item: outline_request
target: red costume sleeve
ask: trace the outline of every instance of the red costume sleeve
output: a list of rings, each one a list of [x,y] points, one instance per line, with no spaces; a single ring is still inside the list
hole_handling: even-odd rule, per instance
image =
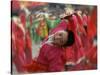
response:
[[[49,63],[48,71],[53,72],[57,72],[64,71],[64,64],[60,55],[57,51],[56,53],[51,56],[48,57]]]
[[[95,7],[92,11],[92,12],[90,16],[89,18],[88,16],[88,28],[87,26],[88,33],[88,37],[91,39],[95,36],[97,31],[96,32],[96,28],[97,16],[97,9]]]
[[[97,48],[95,47],[91,47],[93,48],[89,49],[86,55],[86,56],[89,60],[91,63],[96,64],[97,64]]]

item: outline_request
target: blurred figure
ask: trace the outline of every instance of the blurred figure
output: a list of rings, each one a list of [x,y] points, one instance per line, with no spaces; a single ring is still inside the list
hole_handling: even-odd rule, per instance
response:
[[[26,63],[31,63],[32,61],[32,46],[31,33],[31,27],[30,29],[32,22],[31,24],[30,18],[31,20],[31,14],[29,14],[30,12],[26,7],[22,7],[24,8],[20,10],[23,11],[19,13],[19,15],[21,22],[24,26],[25,32],[25,41],[24,39],[25,43],[25,47],[24,52],[25,50]]]
[[[32,26],[31,30],[32,29],[33,38],[32,38],[34,43],[39,43],[41,39],[39,35],[38,34],[38,30],[39,32],[38,28],[40,23],[39,20],[39,15],[37,14],[34,16],[35,18],[33,22],[31,28]]]
[[[65,23],[67,25],[67,29],[70,30],[72,30],[75,36],[75,40],[74,44],[70,47],[67,47],[66,50],[66,59],[67,59],[65,68],[67,69],[65,70],[79,70],[83,69],[82,65],[83,67],[83,62],[87,61],[85,59],[85,55],[84,50],[80,36],[78,31],[79,31],[78,25],[79,27],[79,22],[76,15],[73,13],[75,13],[73,8],[65,8],[65,15],[63,19],[61,20],[63,20],[62,23]]]
[[[40,15],[40,19],[39,17],[40,21],[39,19],[40,24],[38,28],[38,32],[40,37],[41,37],[41,41],[47,38],[48,36],[48,29],[45,19],[44,15]]]
[[[72,31],[66,30],[66,25],[64,24],[59,24],[57,27],[52,30],[53,34],[52,32],[47,39],[43,42],[41,47],[40,50],[39,56],[38,56],[36,61],[34,61],[34,59],[32,64],[29,64],[25,65],[25,68],[30,72],[60,72],[65,70],[64,66],[66,62],[66,59],[65,52],[66,54],[65,50],[66,52],[65,48],[70,46],[73,45],[75,37],[74,39],[74,33]]]
[[[58,19],[56,15],[55,17],[52,13],[51,16],[50,14],[48,18],[46,18],[46,22],[48,27],[49,33],[50,31],[51,30],[57,26],[60,22],[61,21],[59,17]]]
[[[24,49],[25,51],[25,40],[24,42],[25,38],[25,31],[23,26],[21,22],[20,21],[19,17],[18,16],[14,17],[16,16],[12,17],[12,48],[13,58],[12,56],[13,60],[14,65],[15,64],[17,71],[22,73],[26,72],[24,68],[23,67],[23,66],[26,62],[25,54]]]

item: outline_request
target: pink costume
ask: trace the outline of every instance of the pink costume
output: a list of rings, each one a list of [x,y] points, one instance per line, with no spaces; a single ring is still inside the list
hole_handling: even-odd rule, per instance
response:
[[[14,37],[14,39],[12,39],[12,51],[13,55],[12,59],[13,57],[13,62],[15,65],[18,72],[25,72],[25,69],[22,67],[25,63],[25,59],[24,46],[25,42],[24,44],[24,34],[20,27],[18,27],[12,20],[12,33]]]
[[[52,72],[58,72],[56,71],[60,72],[58,71],[64,71],[64,66],[66,62],[66,58],[65,49],[62,47],[58,47],[54,45],[51,43],[49,43],[45,41],[42,46],[40,50],[40,53],[37,59],[37,63],[38,62],[41,64],[45,65],[47,67],[47,71]],[[50,35],[54,35],[55,33],[59,31],[66,30],[67,27],[66,23],[67,25],[66,21],[64,21],[60,23],[56,28],[52,29]]]
[[[97,34],[96,35],[97,31],[97,27],[96,29],[97,25],[97,8],[94,7],[92,10],[91,14],[90,15],[89,17],[88,15],[88,28],[87,26],[88,32],[88,37],[91,41]]]
[[[29,29],[26,29],[26,14],[23,12],[21,12],[19,16],[22,24],[25,30],[25,38],[24,42],[25,48],[24,50],[26,59],[26,63],[31,63],[32,61],[32,45],[30,33]],[[31,24],[31,23],[30,22],[30,24]]]
[[[47,67],[47,71],[52,72],[58,72],[56,71],[60,72],[58,71],[64,71],[64,65],[66,61],[65,54],[63,53],[65,53],[63,48],[57,47],[51,44],[52,45],[48,44],[45,44],[45,46],[44,44],[40,50],[40,53],[38,57],[37,62],[39,62],[41,64],[45,65]]]
[[[66,50],[64,48],[53,45],[51,42],[48,42],[49,36],[47,40],[43,42],[41,49],[40,47],[40,52],[38,58],[37,56],[37,61],[34,61],[33,59],[33,63],[28,65],[25,65],[25,69],[26,68],[28,72],[55,72],[64,71],[64,66],[66,62],[66,56],[65,52]],[[63,29],[66,27],[66,23],[65,23],[65,27],[63,27],[64,24],[60,23],[62,24],[60,24],[61,26],[59,26],[51,31],[54,32],[50,34],[52,35],[61,30],[65,30]]]
[[[78,21],[75,15],[72,15],[72,16],[68,21],[64,20],[62,20],[60,24],[59,23],[58,27],[51,31],[53,32],[51,34],[55,33],[56,31],[61,29],[68,30],[66,29],[71,30],[72,30],[75,36],[75,43],[71,46],[66,48],[66,61],[67,69],[65,70],[71,70],[82,69],[81,64],[82,59],[83,61],[84,56],[84,52],[81,40],[77,32],[77,27]],[[71,68],[67,67],[71,64],[70,63],[75,65]]]
[[[29,30],[27,30],[25,36],[25,53],[26,59],[26,63],[28,63],[28,64],[32,62],[32,40],[31,39]]]
[[[77,33],[77,26],[78,22],[77,24],[77,19],[75,15],[74,14],[68,22],[64,20],[62,20],[62,22],[57,26],[59,27],[57,27],[51,31],[50,35],[51,33],[51,35],[55,33],[60,30],[68,30],[66,29],[71,30],[72,30],[75,36],[75,43],[72,45],[74,46],[68,47],[66,49],[65,55],[67,55],[63,58],[66,59],[66,63],[62,64],[62,68],[61,66],[61,62],[59,62],[58,69],[59,67],[58,71],[62,71],[60,70],[63,69],[64,65],[63,67],[64,64],[69,65],[70,65],[70,62],[74,63],[74,67],[70,68],[69,69],[68,65],[66,70],[70,70],[83,69],[81,66],[82,66],[81,63],[82,59],[83,61],[84,55],[84,51],[82,45],[81,40]],[[40,49],[40,54],[38,60],[40,62],[45,64],[43,65],[48,65],[47,62],[47,61],[45,63],[45,60],[48,60],[51,58],[53,59],[53,55],[54,56],[56,61],[61,61],[60,56],[62,56],[60,55],[64,53],[60,52],[60,50],[62,51],[64,50],[61,50],[61,48],[57,48],[51,45],[51,46],[47,44],[46,45],[45,44],[41,50]],[[53,62],[55,61],[51,60],[53,61],[49,61],[52,62],[51,68],[48,67],[49,71],[57,71],[57,66],[58,62],[55,62],[55,65]],[[56,52],[56,50],[59,51],[59,52]],[[45,58],[46,55],[47,58]]]

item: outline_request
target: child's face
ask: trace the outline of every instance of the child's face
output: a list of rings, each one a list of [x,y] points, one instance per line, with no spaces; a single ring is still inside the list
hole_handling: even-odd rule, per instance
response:
[[[66,42],[68,38],[68,33],[65,31],[61,32],[58,32],[55,34],[53,40],[54,38],[54,44],[58,45],[59,46],[63,46]]]

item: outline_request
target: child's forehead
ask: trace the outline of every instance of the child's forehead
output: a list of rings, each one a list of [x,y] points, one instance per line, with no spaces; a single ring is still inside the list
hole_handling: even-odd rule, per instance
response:
[[[69,32],[63,31],[60,31],[56,33],[60,34],[67,34]]]

